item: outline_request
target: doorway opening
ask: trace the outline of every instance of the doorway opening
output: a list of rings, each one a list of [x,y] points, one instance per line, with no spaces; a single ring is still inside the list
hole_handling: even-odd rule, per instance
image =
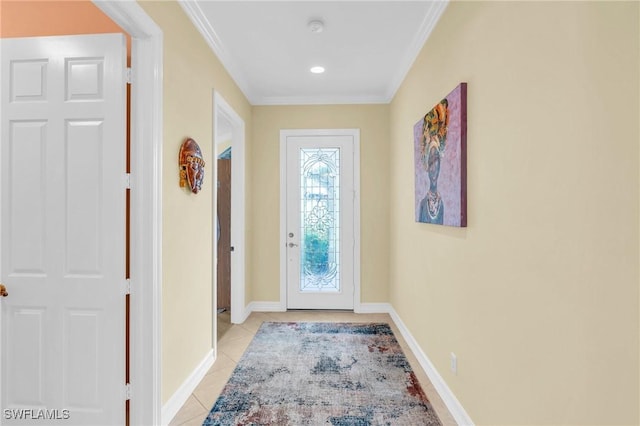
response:
[[[244,285],[245,257],[245,171],[244,149],[245,137],[244,121],[240,117],[219,93],[214,92],[214,151],[217,164],[216,180],[217,184],[213,219],[214,239],[213,304],[214,317],[213,336],[214,348],[220,332],[224,332],[224,324],[241,323],[246,318]]]
[[[231,194],[232,146],[233,127],[227,118],[222,114],[217,118],[216,135],[216,154],[217,172],[216,205],[217,221],[216,225],[217,235],[216,243],[217,249],[217,267],[216,312],[218,319],[217,338],[220,339],[230,327],[231,295],[231,253],[234,248],[231,244]]]

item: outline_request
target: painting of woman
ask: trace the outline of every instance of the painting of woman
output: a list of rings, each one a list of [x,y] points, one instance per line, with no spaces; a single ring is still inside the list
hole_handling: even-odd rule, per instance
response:
[[[441,224],[443,224],[444,212],[445,207],[441,196],[438,191],[437,186],[440,169],[441,157],[444,153],[446,146],[446,141],[448,121],[448,102],[444,98],[439,104],[426,114],[423,120],[423,126],[421,146],[422,160],[424,166],[427,170],[430,184],[429,189],[427,193],[420,203],[419,216],[419,222]]]
[[[461,83],[446,97],[440,101],[417,122],[414,127],[415,206],[415,218],[417,222],[462,227],[466,227],[466,83]]]

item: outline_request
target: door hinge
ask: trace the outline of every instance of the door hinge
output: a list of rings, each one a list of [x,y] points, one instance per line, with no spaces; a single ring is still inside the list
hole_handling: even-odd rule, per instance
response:
[[[126,383],[125,386],[125,400],[130,400],[131,398],[131,385],[130,383]]]
[[[132,70],[129,66],[128,68],[127,66],[125,75],[126,83],[130,85],[131,83],[132,85]]]
[[[125,189],[131,189],[131,174],[129,173],[125,173],[124,178],[124,185]]]
[[[125,281],[125,295],[130,295],[131,291],[131,283],[130,279],[127,278]]]

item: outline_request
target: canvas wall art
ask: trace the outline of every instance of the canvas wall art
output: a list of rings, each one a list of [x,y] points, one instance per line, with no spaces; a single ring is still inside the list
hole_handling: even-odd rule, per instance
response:
[[[422,117],[414,126],[415,207],[416,222],[428,223],[459,227],[467,227],[466,200],[466,113],[467,83],[461,83],[450,93]]]

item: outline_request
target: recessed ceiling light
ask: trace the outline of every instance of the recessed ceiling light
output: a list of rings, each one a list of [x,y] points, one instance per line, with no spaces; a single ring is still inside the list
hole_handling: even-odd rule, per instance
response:
[[[313,20],[308,23],[308,27],[311,32],[314,33],[319,33],[323,32],[324,28],[324,23],[320,20]]]
[[[316,74],[320,74],[325,72],[325,68],[321,66],[315,66],[310,69],[310,72]]]

